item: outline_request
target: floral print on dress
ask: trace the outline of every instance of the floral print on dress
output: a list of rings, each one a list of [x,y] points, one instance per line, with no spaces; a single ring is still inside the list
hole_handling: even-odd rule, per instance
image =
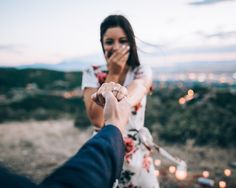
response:
[[[122,171],[121,176],[119,180],[120,184],[120,186],[116,187],[119,188],[121,188],[121,186],[122,184],[122,188],[142,188],[141,186],[134,185],[131,180],[132,178],[135,174],[136,173],[127,170],[123,170],[125,171]]]
[[[143,160],[143,167],[149,174],[150,170],[151,160],[150,154],[145,154]]]
[[[128,185],[125,187],[135,187],[130,183],[132,176],[136,173],[127,170],[123,170],[125,171],[122,171],[121,176],[119,180],[119,183],[123,185]]]
[[[139,110],[142,106],[141,102],[138,103],[138,104],[133,107],[132,114],[135,115],[136,115]]]
[[[131,161],[133,153],[136,153],[134,152],[138,149],[135,147],[135,143],[133,139],[129,137],[125,137],[124,139],[125,147],[125,161],[128,163]]]
[[[108,70],[101,70],[102,66],[94,65],[92,67],[94,71],[94,73],[100,85],[102,85],[105,81],[107,77],[108,74]],[[133,107],[132,114],[135,115],[136,115],[140,108],[142,108],[142,105],[140,101],[138,104]],[[151,85],[149,92],[151,94],[153,90],[153,88]],[[138,74],[144,74],[142,73],[144,72],[140,73]]]
[[[123,167],[119,181],[118,188],[159,188],[159,184],[154,172],[155,172],[155,168],[153,163],[153,159],[151,158],[149,149],[141,142],[140,131],[144,128],[143,121],[135,121],[138,119],[143,119],[145,110],[146,102],[146,94],[143,99],[135,106],[132,109],[131,117],[126,127],[126,133],[124,137],[125,149],[126,152],[125,155]],[[86,71],[83,81],[84,82],[83,87],[99,88],[106,80],[108,74],[107,65],[100,65],[98,66],[92,66],[90,69],[92,73]],[[126,86],[130,84],[134,79],[140,79],[144,76],[149,76],[151,79],[151,69],[145,68],[144,66],[140,66],[133,70],[128,70],[126,78],[124,82]],[[152,89],[154,88],[150,87],[149,94],[152,94]]]
[[[153,85],[151,85],[149,89],[149,95],[152,95],[154,90]]]
[[[128,166],[131,162],[135,160],[134,155],[136,155],[136,152],[142,153],[142,156],[140,161],[136,161],[137,165],[141,164],[140,165],[140,167],[139,171],[144,171],[142,172],[146,174],[146,177],[153,177],[154,172],[151,166],[153,166],[153,162],[151,157],[150,154],[151,154],[150,150],[145,147],[142,142],[140,136],[139,130],[135,129],[130,129],[127,133],[127,137],[124,137],[125,149],[125,162]],[[140,172],[131,168],[129,169],[124,168],[121,173],[121,176],[119,180],[119,184],[118,188],[144,188],[138,184],[139,183],[134,180],[139,176],[140,176]],[[146,187],[151,188],[157,188],[156,182],[155,181],[154,183],[152,178],[150,178],[149,185]],[[130,165],[134,165],[134,163],[133,163]]]
[[[105,82],[108,72],[107,70],[101,70],[101,66],[99,66],[93,65],[92,68],[93,66],[94,73],[96,77],[97,78],[100,85],[101,85]]]

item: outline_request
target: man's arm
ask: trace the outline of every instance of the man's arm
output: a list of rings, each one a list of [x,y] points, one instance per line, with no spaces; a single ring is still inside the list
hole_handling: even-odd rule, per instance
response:
[[[93,100],[97,101],[97,97],[104,97],[104,117],[106,126],[95,136],[88,141],[79,151],[75,156],[70,159],[61,167],[44,180],[40,186],[42,188],[104,188],[108,188],[112,187],[115,180],[119,178],[121,172],[124,156],[124,145],[122,135],[130,113],[130,106],[126,98],[121,96],[122,100],[118,101],[110,91],[96,95]],[[0,187],[9,188],[19,187],[20,188],[33,188],[37,186],[27,179],[11,173],[3,168],[0,167]]]
[[[37,188],[37,185],[32,182],[27,178],[23,176],[18,175],[8,169],[7,169],[1,165],[0,166],[0,187],[3,188],[17,188]]]
[[[46,179],[41,185],[52,188],[79,188],[77,187],[86,188],[111,188],[115,180],[119,178],[122,168],[125,151],[122,134],[124,128],[127,123],[130,111],[130,106],[125,96],[124,98],[118,102],[112,92],[109,91],[104,93],[94,95],[93,100],[98,102],[98,98],[103,97],[104,99],[104,117],[106,126],[99,131],[99,133],[92,138],[82,147],[78,153]]]
[[[116,127],[112,125],[107,125],[96,135],[91,139],[81,148],[79,152],[61,167],[43,181],[41,185],[45,187],[76,188],[91,188],[95,187],[100,188],[112,187],[114,182],[120,175],[123,163],[124,153],[124,145],[122,137],[120,130]]]

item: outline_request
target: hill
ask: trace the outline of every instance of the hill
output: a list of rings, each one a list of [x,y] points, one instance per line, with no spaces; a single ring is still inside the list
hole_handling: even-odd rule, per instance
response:
[[[236,129],[236,108],[235,110],[236,102],[236,92],[228,88],[218,88],[216,87],[212,88],[196,85],[190,88],[183,86],[180,87],[171,85],[164,88],[158,85],[152,96],[148,97],[146,117],[145,123],[160,139],[170,143],[185,143],[189,140],[192,140],[195,144],[200,145],[234,146],[236,146],[236,139],[235,135]],[[192,97],[187,93],[191,91],[195,92]]]
[[[12,68],[5,69],[0,69],[0,122],[11,121],[22,121],[32,119],[41,120],[62,118],[67,117],[72,118],[79,117],[77,122],[87,126],[90,122],[86,118],[86,113],[84,110],[84,104],[81,96],[82,92],[80,88],[82,76],[82,72],[63,72],[41,69],[26,69],[20,70]]]
[[[191,140],[198,145],[207,145],[228,146],[226,147],[236,146],[236,139],[235,135],[236,129],[236,96],[235,89],[229,85],[225,84],[219,84],[208,86],[203,83],[173,82],[155,82],[155,88],[152,95],[148,97],[145,125],[151,129],[154,135],[158,136],[161,140],[170,143],[185,143]],[[68,118],[75,120],[75,126],[82,127],[86,127],[90,125],[89,121],[87,117],[80,87],[82,74],[81,72],[62,72],[39,69],[27,69],[23,70],[11,69],[0,69],[0,122],[13,121],[23,121],[32,119],[41,120]],[[192,97],[187,94],[191,88]]]
[[[26,84],[32,83],[39,89],[58,89],[56,88],[65,89],[71,89],[76,87],[80,87],[82,76],[82,72],[79,71],[75,72],[65,72],[57,71],[42,69],[27,69],[5,68],[0,68],[0,92],[6,92],[13,88],[24,88],[28,85]]]

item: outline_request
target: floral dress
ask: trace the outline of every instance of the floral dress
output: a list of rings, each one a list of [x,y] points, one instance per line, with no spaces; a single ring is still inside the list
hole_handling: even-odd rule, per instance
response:
[[[159,184],[156,176],[155,175],[155,170],[153,160],[150,156],[150,151],[146,145],[142,141],[140,137],[140,132],[146,132],[141,130],[146,129],[144,130],[148,131],[148,129],[144,127],[144,122],[146,102],[146,94],[140,102],[130,111],[132,112],[129,118],[128,124],[126,126],[124,137],[124,141],[126,148],[126,152],[124,161],[123,168],[119,182],[116,187],[123,188],[159,188]],[[102,65],[98,66],[93,66],[83,71],[82,85],[82,89],[87,88],[99,88],[106,78],[108,72],[106,65]],[[127,86],[135,79],[142,78],[143,76],[147,76],[152,80],[152,70],[147,66],[141,65],[132,70],[131,67],[128,71],[123,85]]]

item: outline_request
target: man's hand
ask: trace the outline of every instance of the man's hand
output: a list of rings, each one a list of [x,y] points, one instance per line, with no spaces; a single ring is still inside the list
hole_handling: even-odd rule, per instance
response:
[[[118,127],[123,134],[125,127],[126,123],[127,124],[131,109],[131,107],[128,101],[127,102],[127,97],[124,97],[122,100],[118,101],[117,100],[113,94],[109,91],[103,94],[103,96],[105,100],[104,113],[105,125],[111,124]]]
[[[122,133],[124,130],[124,128],[128,121],[128,118],[130,114],[131,108],[131,106],[128,101],[127,98],[128,93],[127,88],[124,87],[119,84],[112,82],[108,83],[104,83],[98,90],[98,91],[91,96],[94,102],[95,102],[99,105],[104,107],[104,115],[105,125],[110,124],[117,126],[120,130]]]

